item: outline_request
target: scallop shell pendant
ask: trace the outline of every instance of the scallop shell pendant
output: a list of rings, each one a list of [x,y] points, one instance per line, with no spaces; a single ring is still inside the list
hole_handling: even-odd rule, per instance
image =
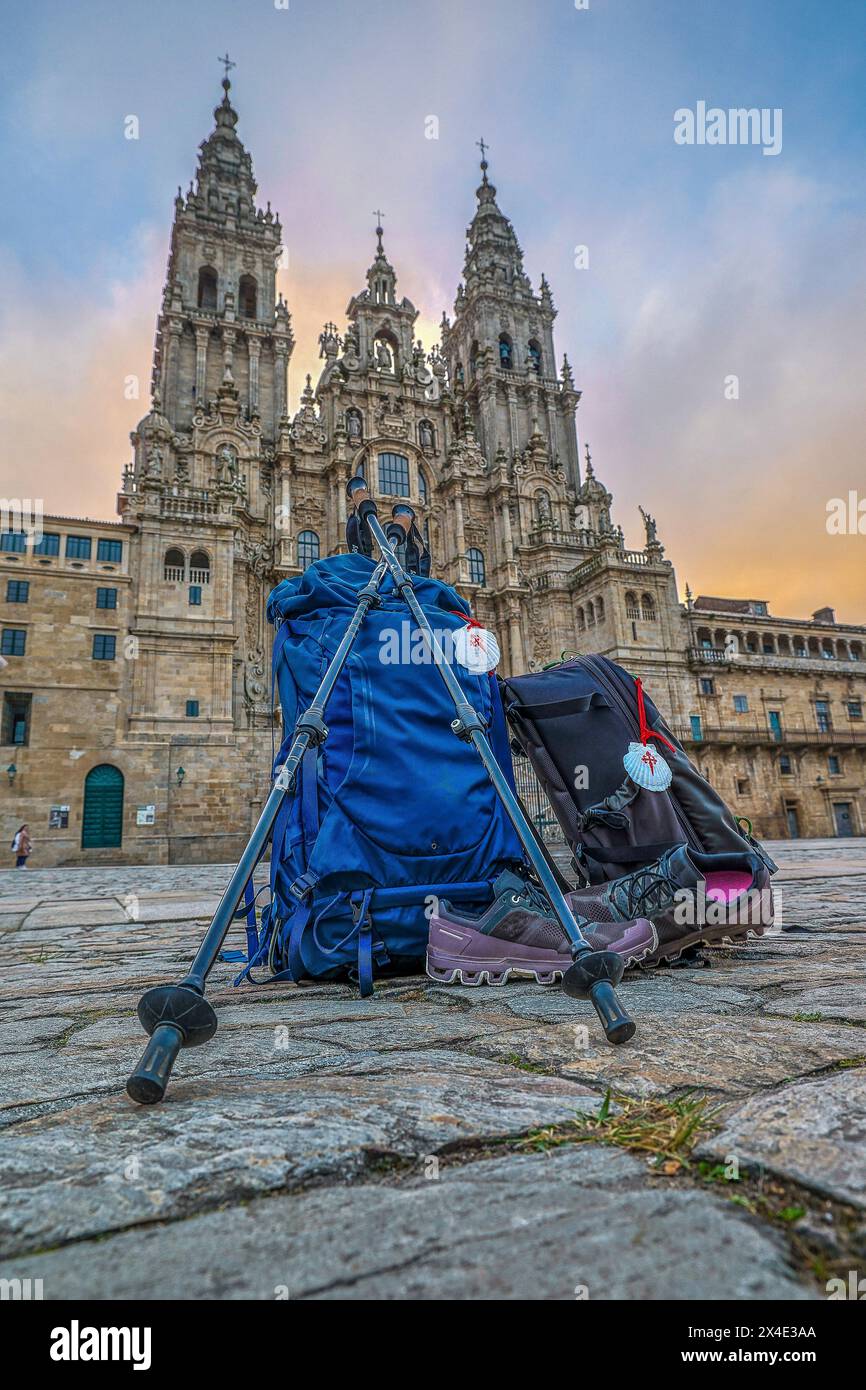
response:
[[[672,783],[672,773],[668,764],[655,747],[637,742],[631,742],[623,760],[624,767],[632,781],[642,788],[652,791],[665,791]]]
[[[500,650],[495,637],[491,631],[480,626],[462,626],[455,631],[453,639],[454,652],[457,662],[471,672],[478,674],[490,672],[496,667],[500,659]]]

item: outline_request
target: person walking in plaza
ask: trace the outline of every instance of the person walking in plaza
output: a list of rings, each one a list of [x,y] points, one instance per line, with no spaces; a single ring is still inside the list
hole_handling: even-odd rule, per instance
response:
[[[16,833],[11,846],[12,851],[16,856],[15,868],[27,868],[27,859],[32,850],[32,843],[29,832],[28,824],[23,824]]]

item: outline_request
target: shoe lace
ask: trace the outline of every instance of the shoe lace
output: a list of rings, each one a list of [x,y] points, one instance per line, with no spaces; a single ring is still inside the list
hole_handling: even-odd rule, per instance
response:
[[[611,896],[617,907],[626,919],[632,920],[638,917],[651,917],[669,906],[676,888],[675,880],[655,866],[634,873],[612,887]]]

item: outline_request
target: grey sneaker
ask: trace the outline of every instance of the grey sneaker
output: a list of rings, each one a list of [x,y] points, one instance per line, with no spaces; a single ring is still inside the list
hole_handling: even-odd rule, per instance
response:
[[[638,915],[651,918],[658,935],[658,945],[644,960],[649,965],[675,957],[692,946],[730,939],[745,939],[750,932],[760,937],[773,920],[773,902],[768,867],[756,853],[703,854],[682,844],[667,852],[656,862],[610,882],[579,889],[566,896],[573,911],[598,923],[633,920]]]
[[[533,978],[540,984],[554,983],[572,965],[571,947],[543,894],[519,875],[505,871],[494,884],[494,902],[481,916],[464,916],[442,899],[431,919],[426,963],[427,975],[442,983],[460,982],[467,985],[504,984],[511,975]],[[593,950],[612,950],[624,957],[626,969],[649,956],[657,948],[657,934],[647,919],[625,922],[610,919],[606,924],[578,921]]]

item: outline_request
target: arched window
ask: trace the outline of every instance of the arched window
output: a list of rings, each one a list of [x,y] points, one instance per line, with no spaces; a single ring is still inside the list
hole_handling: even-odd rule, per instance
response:
[[[540,345],[535,338],[529,341],[528,349],[529,357],[531,362],[532,368],[537,374],[541,375],[542,369],[542,353]]]
[[[122,841],[124,776],[119,769],[109,764],[103,764],[92,768],[85,779],[82,824],[82,848],[116,848],[121,846]]]
[[[651,594],[643,593],[641,599],[642,615],[644,620],[650,621],[654,621],[656,616],[655,602]]]
[[[171,582],[182,582],[185,576],[186,560],[183,550],[172,548],[166,551],[164,561],[164,579]]]
[[[379,453],[379,492],[384,495],[408,497],[410,495],[408,458],[403,455],[389,452]]]
[[[499,349],[500,367],[504,369],[509,370],[513,368],[513,345],[510,337],[506,334],[501,334],[499,340]]]
[[[199,269],[197,302],[199,308],[211,311],[217,311],[217,273],[212,267],[206,266]]]
[[[477,341],[471,344],[469,359],[470,378],[474,380],[477,373],[477,359],[479,348]]]
[[[596,623],[601,624],[604,620],[604,616],[605,612],[604,607],[604,601],[602,597],[598,597],[596,601]]]
[[[190,582],[195,585],[205,585],[210,583],[210,558],[206,551],[197,550],[190,556]]]
[[[297,544],[298,566],[304,569],[319,559],[320,555],[320,542],[318,534],[312,530],[304,530],[299,533]]]
[[[257,284],[255,278],[250,275],[243,275],[239,282],[239,315],[244,318],[253,319],[257,318]]]
[[[474,547],[469,549],[467,554],[469,569],[469,576],[470,582],[477,585],[484,586],[486,582],[486,576],[484,555],[480,549]]]
[[[428,501],[428,488],[426,479],[423,471],[420,467],[418,470],[419,494],[419,498],[422,504],[426,505]]]
[[[586,621],[585,612],[583,606],[579,606],[577,610],[577,623],[578,631],[584,631],[586,627]]]
[[[627,618],[634,620],[641,618],[641,611],[639,601],[637,596],[633,591],[628,591],[625,596],[626,612]]]

